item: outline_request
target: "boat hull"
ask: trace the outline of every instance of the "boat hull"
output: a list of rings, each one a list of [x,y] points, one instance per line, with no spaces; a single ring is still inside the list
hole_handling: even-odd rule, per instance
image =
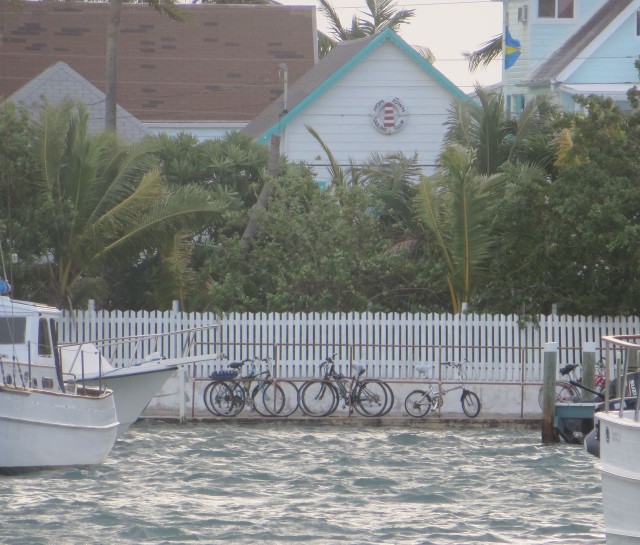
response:
[[[76,466],[89,466],[102,463],[113,447],[117,434],[117,420],[112,392],[104,392],[98,395],[77,395],[68,393],[0,386],[0,473],[17,473],[37,469]]]
[[[138,418],[167,380],[176,370],[176,366],[164,367],[156,365],[150,365],[116,369],[106,373],[101,377],[89,377],[84,383],[94,386],[101,385],[114,392],[114,399],[117,417],[119,422],[118,431],[119,436],[126,432],[132,424],[136,422]]]
[[[640,545],[640,519],[637,515],[637,507],[640,503],[640,470],[637,464],[637,454],[640,450],[640,423],[634,420],[632,411],[625,411],[624,418],[620,417],[618,412],[596,413],[595,418],[599,420],[600,434],[600,453],[604,522],[608,545]]]

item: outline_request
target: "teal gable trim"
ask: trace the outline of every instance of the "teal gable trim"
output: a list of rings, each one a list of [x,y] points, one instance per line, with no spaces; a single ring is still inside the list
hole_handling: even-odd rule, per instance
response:
[[[273,135],[279,133],[290,123],[298,117],[301,113],[348,73],[354,69],[358,64],[386,41],[391,41],[409,56],[419,67],[437,80],[455,99],[474,102],[452,82],[418,53],[406,42],[391,29],[388,28],[374,37],[370,43],[339,68],[319,86],[299,103],[261,136],[256,141],[261,142],[268,142]]]

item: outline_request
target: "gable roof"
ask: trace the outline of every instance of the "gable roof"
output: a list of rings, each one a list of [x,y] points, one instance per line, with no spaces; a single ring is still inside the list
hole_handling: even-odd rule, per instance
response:
[[[544,61],[532,73],[529,83],[546,84],[556,80],[579,59],[578,65],[586,60],[585,50],[598,44],[598,38],[604,35],[610,36],[626,18],[625,12],[635,10],[640,2],[636,0],[606,0],[602,6],[562,44]]]
[[[81,102],[87,107],[89,114],[88,127],[90,132],[97,133],[105,130],[105,95],[92,84],[63,62],[58,62],[44,71],[14,93],[7,99],[17,105],[28,109],[33,117],[38,117],[44,104],[43,99],[52,104],[58,104],[68,98]],[[142,123],[123,108],[117,104],[116,115],[118,120],[117,127],[118,135],[126,140],[135,141],[151,134]]]
[[[175,122],[250,121],[283,91],[278,65],[287,62],[290,80],[294,81],[309,69],[317,59],[317,35],[315,6],[302,6],[222,4],[177,4],[185,22],[176,22],[145,4],[123,3],[118,48],[118,103],[142,122],[162,121]],[[56,62],[62,61],[99,89],[105,92],[105,57],[110,2],[92,2],[24,1],[17,3],[0,0],[0,97],[7,97]]]
[[[430,63],[401,38],[392,29],[388,28],[381,33],[365,38],[341,41],[331,49],[330,53],[289,87],[287,94],[287,109],[285,113],[282,97],[273,102],[242,130],[255,139],[266,140],[271,136],[278,133],[296,118],[309,106],[381,45],[386,42],[393,43],[409,56],[420,68],[438,81],[455,99],[470,100],[465,94]]]

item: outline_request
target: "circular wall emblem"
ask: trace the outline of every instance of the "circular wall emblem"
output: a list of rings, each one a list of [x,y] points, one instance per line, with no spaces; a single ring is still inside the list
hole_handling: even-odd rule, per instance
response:
[[[407,124],[407,108],[399,98],[395,97],[390,99],[381,99],[374,105],[373,110],[372,121],[377,130],[384,134],[392,135],[401,130]]]

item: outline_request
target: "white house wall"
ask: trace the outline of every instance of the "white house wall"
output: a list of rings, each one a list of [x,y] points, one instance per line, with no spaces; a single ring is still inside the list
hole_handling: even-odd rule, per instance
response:
[[[549,55],[558,48],[570,34],[592,16],[594,11],[601,6],[602,0],[576,0],[574,7],[574,19],[552,19],[546,18],[538,19],[537,14],[537,0],[532,0],[529,9],[530,19],[531,49],[530,53],[531,59],[531,68],[533,69]]]
[[[312,104],[307,107],[302,114],[288,125],[281,142],[281,151],[292,161],[304,161],[315,167],[319,180],[329,179],[326,170],[327,157],[320,146],[304,127],[308,124],[315,129],[340,163],[346,167],[352,158],[357,164],[366,161],[374,153],[386,154],[401,151],[408,157],[418,153],[418,161],[426,175],[433,173],[436,160],[441,150],[447,116],[453,97],[441,83],[427,73],[393,43],[384,42],[367,57],[349,71]],[[373,124],[374,107],[379,100],[398,97],[407,110],[406,125],[396,134],[388,135],[380,133]]]
[[[625,83],[638,81],[638,72],[634,65],[637,55],[632,58],[627,55],[620,54],[624,51],[635,51],[640,54],[640,39],[636,34],[636,16],[634,12],[608,40],[592,54],[590,58],[577,69],[565,82],[569,84],[582,83]],[[630,87],[634,84],[630,83]]]

